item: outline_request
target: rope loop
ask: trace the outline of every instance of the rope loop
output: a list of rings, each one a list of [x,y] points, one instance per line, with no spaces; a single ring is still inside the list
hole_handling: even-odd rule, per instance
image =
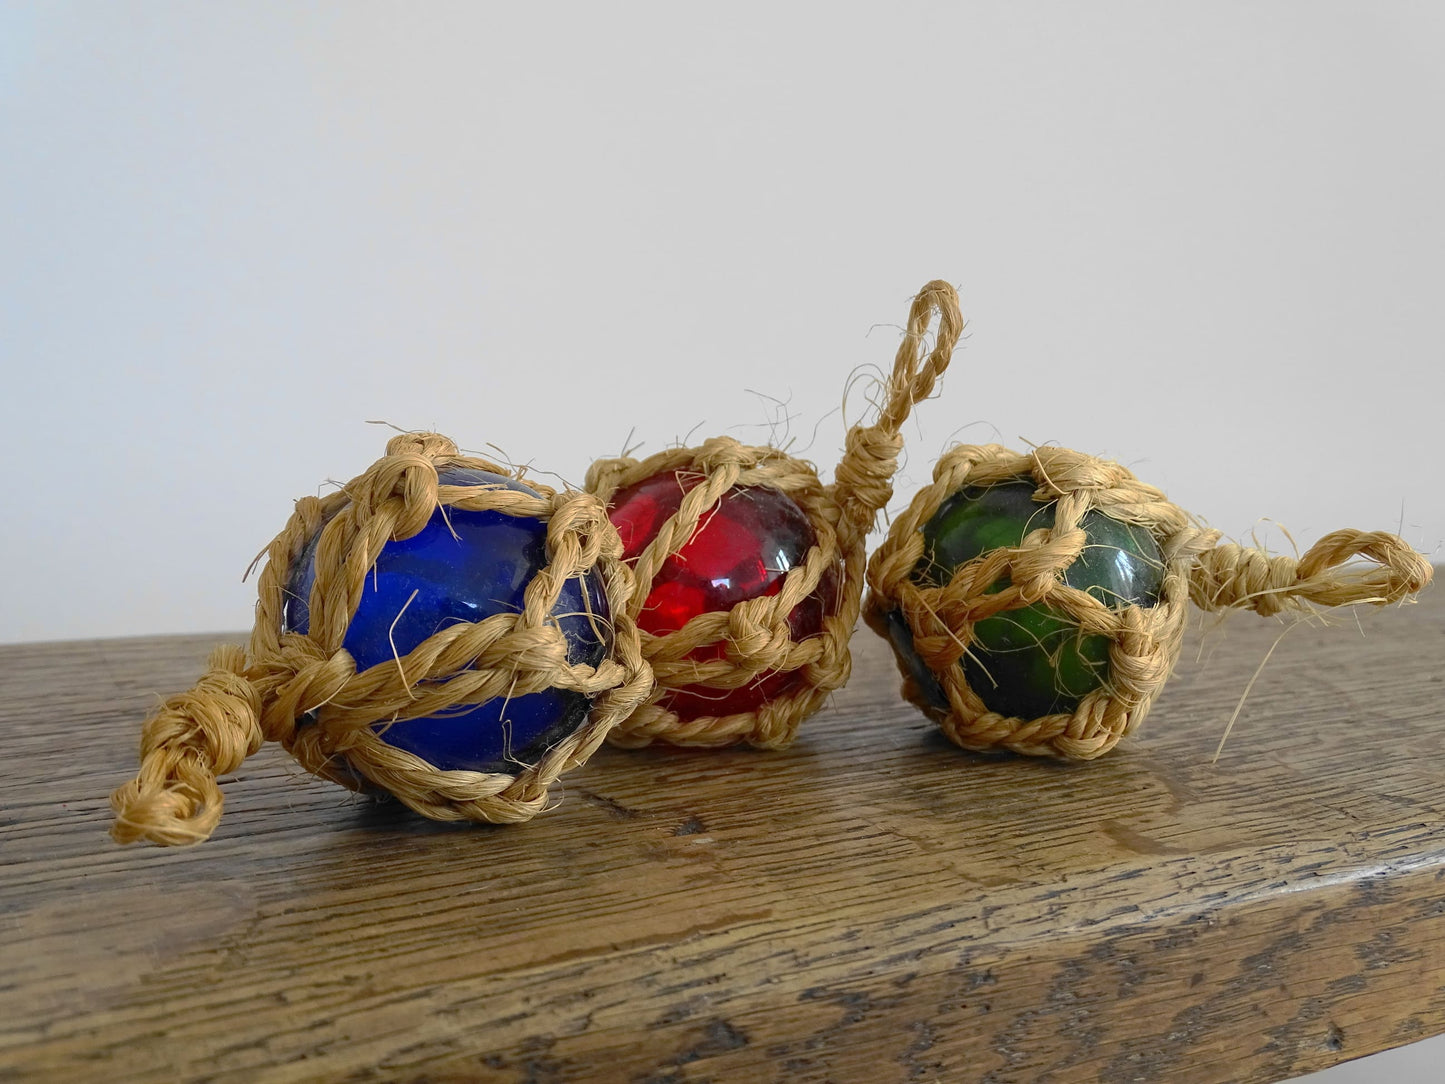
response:
[[[1398,537],[1387,533],[1341,529],[1325,535],[1298,560],[1230,543],[1220,544],[1200,555],[1190,574],[1190,593],[1195,604],[1210,611],[1245,607],[1266,617],[1289,610],[1359,604],[1385,605],[1396,603],[1425,589],[1434,574],[1429,561]],[[1372,562],[1374,567],[1354,563],[1357,557]]]

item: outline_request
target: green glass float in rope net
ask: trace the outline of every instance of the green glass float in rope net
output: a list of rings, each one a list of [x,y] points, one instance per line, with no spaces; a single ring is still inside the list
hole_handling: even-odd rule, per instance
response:
[[[1085,760],[1103,754],[1142,721],[1177,661],[1189,602],[1206,609],[1249,608],[1265,615],[1306,607],[1395,602],[1425,587],[1433,571],[1426,560],[1394,535],[1348,530],[1332,532],[1298,560],[1224,542],[1120,465],[1061,448],[1040,448],[1026,455],[993,445],[955,447],[937,463],[933,483],[918,494],[870,560],[865,618],[892,642],[904,677],[904,695],[936,720],[953,742],[970,749],[1003,748],[1030,754]],[[1350,563],[1362,556],[1375,566]]]
[[[965,678],[991,711],[1026,718],[1075,710],[1084,696],[1108,682],[1110,639],[1103,635],[1084,635],[1068,616],[1041,602],[985,617],[974,625],[974,645],[962,660]],[[983,489],[970,487],[948,499],[923,528],[925,565],[918,571],[921,582],[944,587],[959,566],[995,549],[1019,547],[1030,532],[1054,527],[1056,502],[1035,503],[1033,482],[1020,480]],[[1088,539],[1078,557],[1062,573],[1063,582],[1108,604],[1157,605],[1163,578],[1163,561],[1157,544],[1146,530],[1090,510],[1079,522]],[[1005,575],[986,589],[995,594],[1010,584]]]

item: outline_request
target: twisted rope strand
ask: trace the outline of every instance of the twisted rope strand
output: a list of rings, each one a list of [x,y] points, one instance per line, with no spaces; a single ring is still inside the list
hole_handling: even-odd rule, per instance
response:
[[[1202,609],[1249,608],[1264,616],[1311,606],[1326,608],[1356,604],[1384,605],[1397,602],[1426,588],[1434,572],[1428,560],[1398,537],[1387,533],[1340,529],[1325,535],[1298,560],[1231,543],[1221,544],[1201,554],[1190,574],[1190,598]],[[1374,567],[1349,564],[1360,556],[1373,563]]]
[[[902,447],[901,429],[915,405],[928,398],[948,365],[965,326],[955,288],[945,281],[935,280],[926,284],[912,302],[903,340],[899,346],[879,417],[872,425],[852,427],[846,435],[845,452],[834,472],[833,497],[840,507],[839,538],[845,552],[866,539],[876,523],[876,516],[893,497],[892,481]],[[924,356],[929,319],[936,311],[938,323],[933,350]]]
[[[112,793],[111,802],[114,818],[111,834],[117,842],[128,843],[145,837],[163,845],[182,845],[201,841],[212,833],[222,813],[223,798],[215,777],[235,770],[261,747],[260,698],[246,678],[244,650],[223,644],[212,651],[207,670],[193,689],[170,697],[154,712],[144,731],[141,749],[141,770],[137,777]]]

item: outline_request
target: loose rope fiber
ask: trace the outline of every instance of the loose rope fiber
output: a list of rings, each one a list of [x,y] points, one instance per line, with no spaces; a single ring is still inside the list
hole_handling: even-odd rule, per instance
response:
[[[113,837],[121,843],[144,839],[163,845],[192,844],[208,838],[220,819],[224,800],[216,776],[234,771],[267,740],[281,743],[307,770],[357,790],[371,783],[430,819],[514,822],[529,819],[547,805],[549,787],[562,773],[586,760],[613,727],[646,697],[653,683],[630,612],[634,578],[621,558],[621,542],[599,499],[582,492],[559,493],[528,480],[537,495],[496,485],[440,485],[437,471],[465,467],[507,476],[506,468],[459,454],[455,443],[437,434],[413,433],[392,438],[383,457],[336,494],[297,500],[294,514],[267,549],[249,649],[222,645],[212,653],[208,670],[192,689],[167,699],[143,725],[139,776],[112,793]],[[443,627],[406,654],[360,672],[342,644],[376,558],[387,541],[417,535],[439,507],[528,517],[545,522],[547,563],[526,586],[521,611]],[[585,723],[516,775],[440,769],[380,739],[374,724],[430,716],[455,708],[550,689],[569,690],[595,698]],[[610,608],[614,649],[597,667],[568,664],[567,640],[552,615],[565,584],[596,569]],[[284,604],[290,572],[318,531],[308,633],[283,632]]]
[[[952,742],[972,751],[999,748],[1027,754],[1085,761],[1104,754],[1143,721],[1179,657],[1189,601],[1211,612],[1244,607],[1261,614],[1363,603],[1382,605],[1398,602],[1422,590],[1432,579],[1432,565],[1398,536],[1342,529],[1324,537],[1298,560],[1224,542],[1119,464],[1064,449],[1043,446],[1026,455],[991,445],[954,447],[937,462],[932,483],[918,493],[869,561],[866,621],[886,639],[888,614],[902,614],[917,654],[947,696],[946,709],[931,702],[900,659],[904,696],[935,720]],[[1109,637],[1109,681],[1083,697],[1075,711],[1025,719],[992,713],[966,681],[960,661],[971,649],[976,621],[1040,602],[1078,624],[1081,634]],[[995,549],[957,567],[947,585],[931,586],[918,574],[926,552],[922,530],[948,498],[967,487],[986,487],[1023,479],[1035,484],[1035,502],[1056,502],[1054,526],[1027,533],[1020,547]],[[1092,509],[1151,533],[1165,561],[1158,605],[1112,607],[1061,579],[1085,547],[1082,517]],[[1373,566],[1349,563],[1365,557]]]
[[[640,461],[625,457],[598,461],[590,468],[584,488],[606,503],[626,487],[658,475],[678,472],[697,480],[633,565],[636,584],[630,615],[639,614],[665,561],[685,546],[732,487],[772,487],[798,503],[816,534],[802,562],[788,571],[777,594],[739,602],[730,611],[701,613],[670,634],[641,633],[643,655],[652,665],[657,683],[651,698],[608,736],[612,743],[636,748],[656,740],[684,746],[721,747],[741,742],[774,750],[790,745],[801,722],[847,681],[851,666],[849,640],[859,615],[865,567],[865,540],[889,498],[902,444],[901,427],[915,404],[928,397],[947,365],[964,326],[955,289],[944,281],[929,282],[914,299],[877,420],[850,428],[833,483],[824,486],[814,465],[771,447],[748,447],[728,437],[712,438],[697,448],[669,449]],[[699,687],[723,694],[776,672],[798,673],[800,680],[753,711],[683,718],[669,706],[669,691]],[[817,592],[827,577],[836,581],[835,603],[824,616],[821,633],[795,641],[787,619],[796,606]],[[690,658],[696,651],[722,645],[720,658]],[[932,350],[927,349],[926,333],[936,312],[937,324]]]

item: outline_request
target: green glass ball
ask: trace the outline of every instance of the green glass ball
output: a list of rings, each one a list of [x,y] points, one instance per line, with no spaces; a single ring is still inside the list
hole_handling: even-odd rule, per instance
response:
[[[969,651],[960,661],[968,684],[991,711],[1024,719],[1074,711],[1085,696],[1108,682],[1110,637],[1084,634],[1067,613],[1040,602],[985,618],[975,624]],[[947,499],[923,528],[924,556],[912,575],[917,583],[944,586],[959,566],[993,549],[1018,547],[1029,532],[1054,526],[1056,502],[1034,501],[1035,483],[1024,480],[964,489]],[[1063,573],[1063,582],[1117,609],[1127,605],[1152,606],[1158,603],[1165,569],[1159,547],[1148,530],[1090,510],[1079,523],[1088,538],[1084,550]],[[916,655],[901,615],[892,615],[889,636],[925,696],[942,709],[948,705],[941,686]],[[1006,577],[988,587],[991,594],[1009,585]]]

